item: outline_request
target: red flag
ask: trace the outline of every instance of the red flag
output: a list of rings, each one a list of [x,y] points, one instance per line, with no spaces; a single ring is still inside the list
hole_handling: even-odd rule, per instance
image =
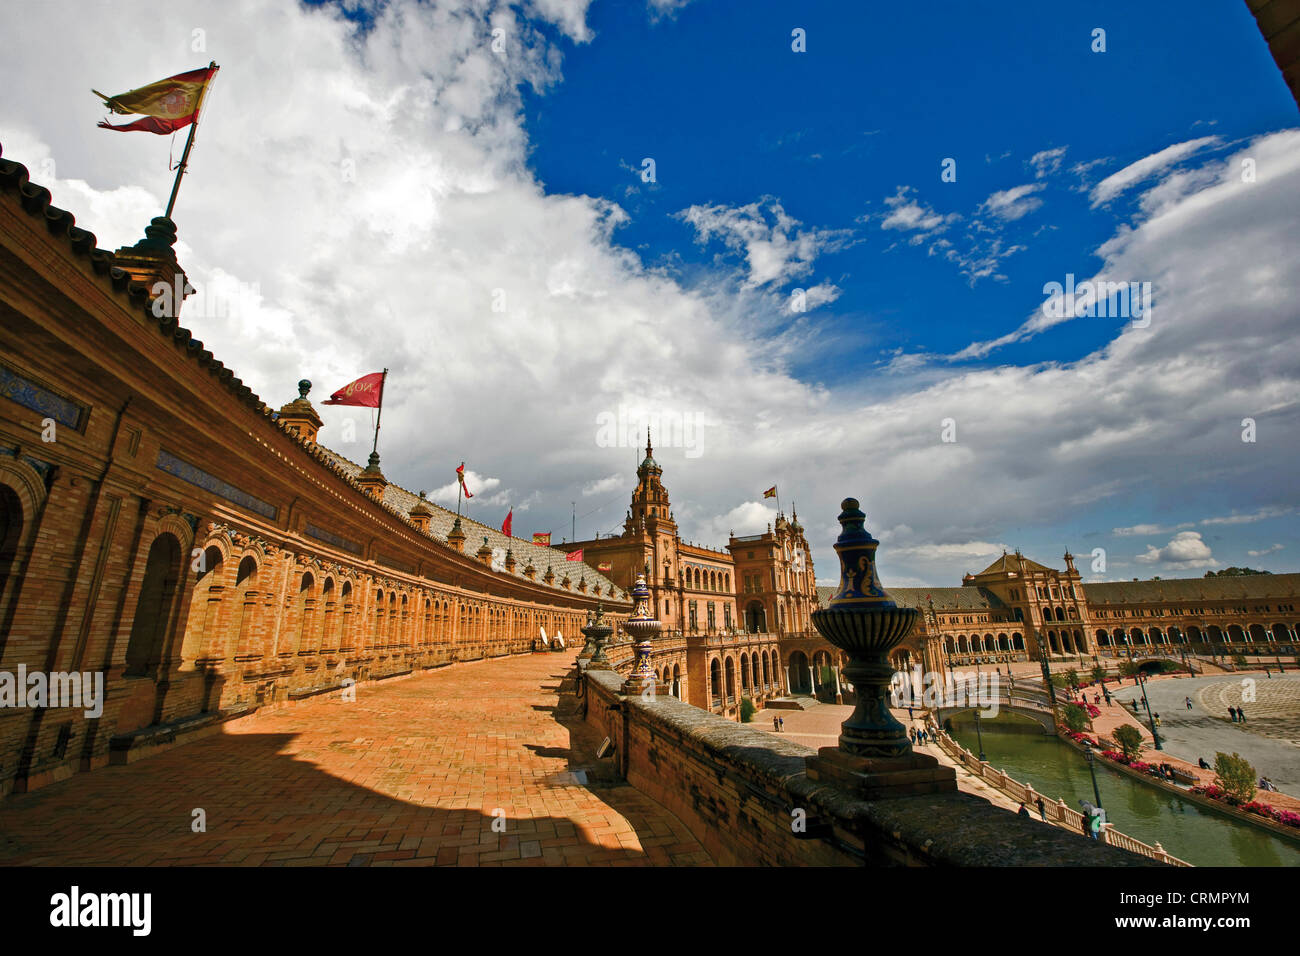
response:
[[[459,481],[462,492],[467,499],[473,497],[466,486],[464,473],[465,465],[463,461],[462,464],[455,470]]]
[[[502,533],[509,537],[512,536],[512,507],[508,512],[502,526]]]
[[[98,127],[118,131],[146,131],[158,134],[167,134],[183,128],[195,122],[205,89],[218,68],[213,66],[176,75],[117,96],[109,97],[94,91],[112,112],[124,115],[142,114],[146,117],[121,126],[114,126],[105,121],[99,122]]]
[[[612,571],[613,565],[607,562],[598,564],[598,571],[605,572]]]
[[[373,407],[381,407],[384,378],[384,372],[366,374],[365,375],[333,393],[330,398],[321,403],[328,405],[343,405]]]
[[[566,555],[566,561],[583,561],[583,549],[579,549]]]
[[[532,535],[532,543],[536,545],[550,546],[551,532],[534,532]]]

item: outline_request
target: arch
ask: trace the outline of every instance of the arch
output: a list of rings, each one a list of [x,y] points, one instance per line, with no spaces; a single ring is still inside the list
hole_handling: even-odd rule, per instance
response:
[[[749,658],[747,653],[742,652],[739,660],[740,682],[742,691],[749,691],[749,676],[750,672],[749,663]]]
[[[1023,635],[1019,632],[1012,633],[1012,646],[1015,651],[1024,652],[1026,649]]]
[[[751,677],[750,684],[756,691],[762,687],[761,674],[759,659],[759,655],[756,653],[751,656],[750,663]]]
[[[1244,643],[1246,638],[1243,628],[1237,624],[1230,624],[1228,628],[1227,636],[1229,641],[1233,643]]]
[[[723,695],[722,690],[722,686],[721,665],[718,658],[714,657],[710,663],[710,695],[715,705],[720,703]]]
[[[736,695],[736,674],[735,659],[730,656],[726,656],[724,664],[726,697],[728,702],[734,699]]]
[[[196,580],[193,586],[188,618],[182,638],[181,655],[181,669],[192,669],[196,659],[221,652],[213,644],[213,637],[220,633],[221,615],[225,590],[225,550],[215,541],[206,546],[197,560]]]
[[[766,610],[761,601],[753,600],[746,607],[746,630],[750,633],[767,633]]]
[[[159,534],[152,543],[146,559],[144,576],[136,602],[126,653],[126,668],[123,676],[143,676],[156,674],[164,652],[172,623],[171,619],[177,603],[179,581],[181,574],[181,543],[170,532]]]
[[[1262,624],[1256,623],[1249,625],[1248,629],[1251,640],[1257,643],[1267,643],[1269,639],[1269,634]]]
[[[806,694],[812,692],[811,676],[812,678],[810,663],[805,653],[800,650],[794,650],[788,660],[790,689],[790,693],[802,693]]]
[[[771,671],[769,654],[765,651],[762,655],[762,666],[763,684],[770,687],[771,681]]]

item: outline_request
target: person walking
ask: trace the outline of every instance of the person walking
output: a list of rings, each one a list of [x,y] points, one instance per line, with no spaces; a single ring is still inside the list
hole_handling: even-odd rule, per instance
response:
[[[1231,706],[1228,708],[1232,722],[1237,722],[1237,713],[1234,707]]]
[[[1243,708],[1239,707],[1238,706],[1237,711],[1240,722],[1244,724],[1246,721],[1246,716]]]
[[[1045,804],[1041,796],[1039,796],[1036,801],[1036,805],[1041,818],[1046,823],[1046,819]]]
[[[1187,696],[1185,700],[1186,709],[1190,711],[1194,708],[1190,696]]]

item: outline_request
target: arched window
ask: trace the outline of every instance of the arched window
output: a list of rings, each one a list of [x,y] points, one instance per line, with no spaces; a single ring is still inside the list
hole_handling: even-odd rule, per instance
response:
[[[172,613],[175,607],[181,568],[180,542],[171,533],[162,533],[153,541],[147,556],[144,577],[132,619],[132,626],[126,652],[126,669],[123,676],[143,676],[156,673],[164,652],[172,624]]]

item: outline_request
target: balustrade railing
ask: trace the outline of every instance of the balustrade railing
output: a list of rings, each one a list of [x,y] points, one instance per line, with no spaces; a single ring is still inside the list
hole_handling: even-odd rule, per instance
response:
[[[1015,780],[1004,772],[981,761],[944,732],[938,730],[931,724],[928,729],[941,748],[962,767],[1033,811],[1039,798],[1043,796],[1035,791],[1032,786]],[[1102,826],[1101,841],[1170,865],[1188,867],[1193,865],[1168,854],[1158,842],[1150,846],[1116,830],[1109,823]],[[1059,798],[1054,802],[1044,798],[1044,810],[1048,819],[1081,834],[1084,832],[1084,816],[1080,811],[1070,808]]]

